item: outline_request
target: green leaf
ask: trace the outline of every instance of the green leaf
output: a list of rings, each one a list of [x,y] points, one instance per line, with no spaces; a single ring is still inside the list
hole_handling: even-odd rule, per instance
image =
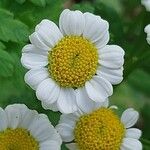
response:
[[[89,12],[93,13],[94,11],[94,9],[93,4],[92,6],[90,2],[83,2],[79,4],[74,4],[73,7],[74,10],[79,10],[83,12]]]
[[[129,83],[130,84],[136,89],[140,91],[141,91],[147,95],[148,95],[150,96],[149,88],[150,86],[150,79],[149,81],[150,77],[150,74],[149,74],[145,71],[139,69],[135,69],[137,70],[133,71],[133,73],[129,75],[128,79]],[[142,85],[141,82],[141,78],[142,80]]]
[[[14,70],[13,64],[13,60],[10,54],[7,52],[1,49],[0,50],[0,76],[7,77],[11,76],[13,73],[13,68]]]
[[[29,27],[20,21],[15,19],[14,18],[13,13],[10,12],[4,9],[0,9],[0,34],[1,32],[0,36],[0,40],[7,42],[10,41],[20,43],[18,42],[23,42],[27,41],[29,33],[28,28]]]
[[[111,0],[113,1],[107,0],[100,0],[100,2],[108,6],[111,6],[113,8],[119,13],[121,12],[121,8],[122,9],[120,0]],[[99,3],[99,0],[95,0],[98,1]]]
[[[124,43],[124,39],[122,38],[124,33],[123,30],[123,23],[121,19],[120,14],[116,12],[116,10],[110,5],[108,6],[102,3],[101,3],[98,1],[99,2],[95,3],[95,14],[100,16],[104,19],[108,21],[110,25],[111,38],[109,42],[112,43],[113,43],[117,42],[119,46],[122,43]]]
[[[147,139],[141,139],[143,146],[144,150],[149,150],[150,146],[150,141]]]
[[[46,1],[44,0],[30,0],[32,3],[38,6],[45,7],[46,5]]]
[[[26,0],[17,0],[15,1],[19,3],[19,4],[23,4]]]
[[[0,43],[0,49],[5,49],[6,48],[4,44],[1,42]]]

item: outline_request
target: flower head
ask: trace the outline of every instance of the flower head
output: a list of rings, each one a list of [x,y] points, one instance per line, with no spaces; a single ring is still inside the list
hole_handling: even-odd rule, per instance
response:
[[[120,47],[116,45],[107,45],[109,38],[109,26],[108,22],[104,20],[99,16],[94,15],[90,13],[83,13],[79,11],[71,11],[67,9],[61,13],[59,21],[59,29],[56,24],[48,20],[44,20],[36,26],[35,31],[30,37],[31,44],[27,45],[23,48],[21,61],[24,67],[30,70],[26,73],[25,78],[25,82],[31,86],[36,91],[36,95],[38,99],[42,101],[42,106],[46,109],[58,110],[64,113],[71,113],[76,111],[79,107],[83,107],[90,103],[98,103],[106,101],[109,96],[112,95],[113,91],[112,84],[117,84],[122,81],[124,57],[124,50]],[[88,97],[88,101],[83,101],[84,97]]]
[[[12,104],[14,105],[9,105],[4,109],[0,108],[0,150],[6,150],[10,149],[17,150],[49,150],[51,149],[60,150],[60,146],[62,142],[60,137],[56,130],[54,128],[49,121],[46,115],[42,114],[38,114],[37,111],[28,109],[25,105],[21,104]]]
[[[149,45],[150,43],[150,24],[146,26],[144,30],[146,34],[147,32],[147,38],[146,39]]]
[[[59,123],[56,127],[61,136],[63,141],[72,143],[65,145],[71,150],[101,150],[99,149],[110,150],[142,150],[142,146],[140,141],[139,140],[139,139],[141,135],[141,131],[140,130],[135,128],[131,128],[136,122],[137,121],[139,116],[138,112],[131,108],[128,109],[124,111],[121,117],[121,119],[118,117],[114,111],[114,107],[115,106],[107,108],[108,104],[104,103],[103,103],[100,108],[95,107],[91,107],[91,110],[78,111],[78,112],[71,114],[63,114],[60,119]]]

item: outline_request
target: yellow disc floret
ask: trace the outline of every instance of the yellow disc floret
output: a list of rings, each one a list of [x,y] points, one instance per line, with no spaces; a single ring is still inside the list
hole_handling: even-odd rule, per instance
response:
[[[71,87],[75,88],[80,87],[84,85],[86,81],[90,80],[92,77],[96,72],[98,61],[98,52],[96,48],[90,41],[86,39],[81,36],[67,36],[63,38],[58,42],[58,43],[49,53],[49,58],[48,56],[49,62],[49,71],[51,76],[60,86],[67,87]]]
[[[26,129],[16,128],[18,129],[6,129],[5,131],[1,132],[0,133],[0,150],[39,150],[39,145],[38,143]]]
[[[95,111],[90,114],[84,115],[80,117],[76,124],[75,130],[74,131],[75,137],[75,141],[77,144],[80,150],[119,150],[120,148],[121,143],[125,133],[125,129],[123,124],[121,123],[119,119],[114,113],[111,109],[105,108],[101,108]]]

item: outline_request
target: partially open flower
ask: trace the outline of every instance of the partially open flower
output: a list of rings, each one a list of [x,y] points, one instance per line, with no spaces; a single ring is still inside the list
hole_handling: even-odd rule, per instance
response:
[[[103,103],[100,108],[95,107],[95,110],[93,106],[91,111],[87,110],[86,110],[71,114],[63,114],[60,119],[59,123],[56,128],[60,134],[64,142],[69,142],[69,143],[65,145],[71,150],[142,150],[142,145],[139,139],[141,135],[141,131],[140,130],[135,128],[131,128],[137,121],[139,116],[138,112],[131,108],[128,109],[124,111],[121,117],[121,119],[115,114],[114,110],[114,106],[108,108],[106,103]]]
[[[94,15],[90,13],[83,13],[79,11],[71,11],[67,9],[61,13],[59,21],[59,29],[54,22],[48,20],[44,20],[36,26],[35,31],[30,37],[31,44],[27,45],[23,48],[21,62],[27,69],[31,70],[25,74],[25,82],[31,86],[36,92],[37,98],[42,101],[42,104],[45,109],[59,110],[63,113],[71,113],[77,110],[80,104],[81,105],[85,106],[87,102],[76,95],[88,95],[90,102],[104,102],[113,92],[112,84],[117,84],[122,81],[124,57],[124,50],[120,47],[116,45],[107,45],[109,38],[109,26],[108,22],[104,20],[99,16]]]
[[[146,34],[147,32],[147,38],[146,39],[149,45],[150,43],[150,24],[146,26],[144,30]]]
[[[9,105],[4,109],[0,108],[0,150],[58,150],[62,149],[60,148],[62,141],[59,135],[55,129],[51,124],[49,121],[47,116],[43,114],[38,114],[37,111],[28,109],[25,105],[21,104],[12,104],[14,105]]]

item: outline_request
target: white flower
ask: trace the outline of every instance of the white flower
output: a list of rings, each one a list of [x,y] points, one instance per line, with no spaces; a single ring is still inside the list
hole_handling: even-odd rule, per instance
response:
[[[147,38],[146,39],[149,45],[150,43],[150,24],[146,26],[144,30],[146,34],[147,32]]]
[[[118,149],[123,150],[142,150],[142,145],[139,139],[141,135],[141,131],[140,130],[135,128],[131,128],[137,121],[139,117],[139,116],[138,112],[131,108],[125,110],[122,115],[121,119],[115,114],[113,109],[117,107],[113,106],[108,108],[108,103],[103,103],[100,108],[94,107],[92,105],[91,110],[87,109],[83,111],[79,111],[75,113],[69,114],[62,114],[60,118],[59,124],[56,127],[61,136],[63,141],[65,142],[69,142],[69,143],[65,145],[71,150],[93,150],[91,149],[98,150],[103,149],[114,150]]]
[[[53,127],[49,121],[47,116],[43,114],[38,114],[37,111],[28,109],[24,104],[12,104],[14,105],[9,105],[4,109],[0,108],[0,149],[6,150],[4,149],[24,150],[58,150],[62,149],[60,148],[62,141],[58,133],[54,127]]]
[[[144,5],[147,11],[150,11],[150,0],[141,0],[141,4]]]
[[[25,77],[25,81],[32,89],[36,90],[36,95],[38,99],[42,101],[42,106],[46,109],[51,109],[55,111],[59,111],[63,113],[71,113],[76,111],[79,106],[84,107],[87,103],[100,102],[104,102],[113,92],[112,84],[117,84],[122,81],[123,77],[124,50],[120,47],[116,45],[106,45],[109,40],[109,32],[108,30],[109,26],[108,22],[104,20],[99,16],[94,15],[90,13],[83,13],[79,11],[71,11],[67,9],[61,13],[59,21],[59,29],[56,24],[48,20],[44,20],[36,26],[35,31],[30,37],[31,44],[27,45],[23,48],[21,61],[24,67],[30,70],[26,73]],[[84,98],[81,99],[80,96],[87,96],[90,102],[83,101]]]

